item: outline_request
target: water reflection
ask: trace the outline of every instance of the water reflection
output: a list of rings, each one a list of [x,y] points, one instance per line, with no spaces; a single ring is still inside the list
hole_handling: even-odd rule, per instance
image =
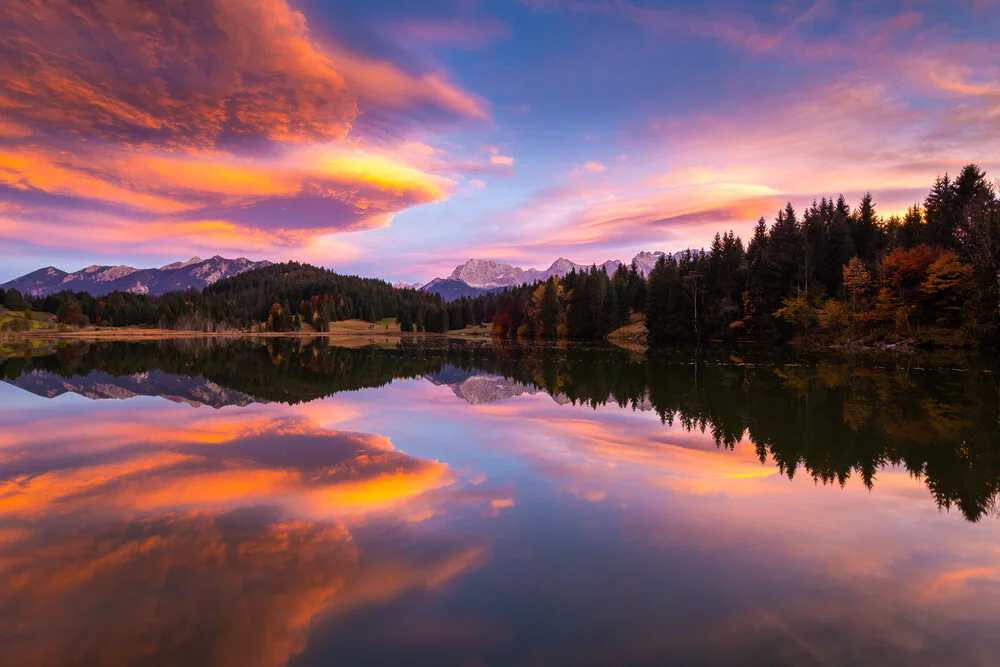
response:
[[[184,664],[281,665],[303,648],[314,615],[387,602],[414,588],[439,586],[484,561],[488,542],[419,528],[418,524],[444,506],[459,503],[490,512],[506,491],[476,492],[443,462],[416,458],[400,452],[383,436],[321,428],[313,415],[263,407],[247,412],[188,413],[185,408],[145,406],[79,415],[3,413],[3,435],[0,447],[0,618],[3,664],[32,665]]]
[[[48,355],[8,359],[1,369],[5,381],[40,395],[53,396],[69,391],[93,398],[152,395],[215,407],[274,401],[295,404],[358,389],[384,386],[398,378],[420,378],[451,388],[455,395],[476,406],[546,391],[559,404],[616,405],[628,409],[655,412],[665,424],[678,423],[687,430],[710,433],[717,446],[732,449],[745,442],[752,444],[759,462],[773,465],[790,478],[805,473],[818,482],[842,485],[853,475],[872,488],[881,468],[898,465],[925,482],[940,508],[956,508],[973,522],[993,511],[1000,488],[1000,391],[996,375],[976,368],[959,371],[920,367],[910,357],[877,365],[848,360],[771,360],[748,363],[743,359],[661,355],[645,359],[611,347],[550,348],[423,342],[394,347],[340,348],[321,341],[269,340],[224,343],[80,345],[62,348]],[[629,451],[648,446],[627,437]],[[649,452],[655,464],[660,453]]]
[[[852,361],[746,360],[675,355],[644,360],[610,348],[517,348],[459,344],[352,349],[280,341],[69,346],[5,360],[0,388],[0,663],[17,665],[110,664],[305,665],[345,664],[486,665],[558,664],[879,665],[992,664],[1000,646],[1000,526],[986,518],[997,496],[997,391],[993,374]]]

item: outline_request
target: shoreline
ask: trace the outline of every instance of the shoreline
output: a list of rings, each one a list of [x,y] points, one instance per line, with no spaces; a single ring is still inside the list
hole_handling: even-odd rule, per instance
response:
[[[467,332],[459,330],[444,333],[428,332],[407,332],[373,329],[369,331],[311,332],[302,331],[296,332],[227,331],[217,332],[190,331],[163,329],[115,329],[109,328],[100,330],[80,330],[66,331],[38,330],[19,332],[0,332],[0,342],[17,342],[35,340],[79,340],[90,341],[113,340],[146,340],[220,338],[285,338],[380,339],[424,338],[429,337],[452,338],[493,338],[489,332]]]

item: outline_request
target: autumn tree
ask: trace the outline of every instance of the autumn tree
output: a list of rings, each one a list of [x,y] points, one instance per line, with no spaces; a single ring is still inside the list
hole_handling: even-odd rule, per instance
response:
[[[973,280],[973,268],[959,261],[957,254],[952,251],[945,251],[939,255],[927,270],[925,279],[921,282],[920,289],[921,294],[928,300],[930,308],[956,320],[962,309],[962,303],[966,293]]]
[[[870,288],[872,281],[871,276],[864,264],[858,257],[853,257],[843,268],[843,282],[850,299],[851,309],[851,314],[856,315],[858,311],[858,305],[859,299],[865,296]]]

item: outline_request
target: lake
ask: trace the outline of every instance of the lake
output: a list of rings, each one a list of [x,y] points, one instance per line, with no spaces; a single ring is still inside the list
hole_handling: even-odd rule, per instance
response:
[[[1000,480],[1000,376],[976,360],[796,356],[713,350],[640,354],[606,346],[518,346],[433,339],[355,348],[287,339],[40,345],[1,362],[0,399],[0,665],[31,665],[995,665],[1000,646],[1000,528],[994,511]]]

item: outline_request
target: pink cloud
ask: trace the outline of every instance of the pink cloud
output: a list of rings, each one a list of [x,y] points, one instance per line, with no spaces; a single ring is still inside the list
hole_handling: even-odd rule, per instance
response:
[[[803,90],[777,108],[770,104],[746,105],[740,115],[706,114],[661,118],[622,136],[631,158],[611,175],[584,181],[575,177],[583,168],[572,169],[564,183],[540,189],[533,197],[512,209],[484,218],[481,228],[498,230],[495,236],[483,233],[468,253],[539,265],[570,252],[591,261],[624,256],[637,249],[677,249],[707,247],[714,233],[732,229],[747,239],[758,216],[772,218],[786,200],[800,208],[823,196],[847,195],[853,205],[867,189],[873,192],[882,216],[901,212],[923,198],[937,174],[957,171],[967,161],[975,161],[991,173],[1000,172],[1000,126],[992,110],[995,98],[978,90],[942,91],[945,95],[962,94],[964,105],[911,105],[914,85],[931,92],[939,88],[911,71],[906,77],[892,70],[867,77],[847,77]],[[964,52],[950,51],[951,62],[964,62]],[[988,74],[989,67],[959,71]]]
[[[0,136],[8,140],[0,150],[0,196],[18,205],[0,212],[0,236],[38,239],[47,245],[74,238],[81,250],[115,242],[125,247],[170,237],[208,247],[228,235],[260,248],[310,245],[318,234],[383,227],[400,211],[448,198],[463,163],[450,164],[447,152],[408,138],[415,123],[489,118],[488,105],[438,72],[410,73],[392,63],[363,56],[332,43],[320,44],[309,32],[305,16],[281,0],[213,0],[202,7],[101,0],[83,6],[63,0],[44,4],[14,0],[0,29]],[[52,236],[24,233],[44,226],[63,230]],[[360,127],[375,133],[374,142],[358,133]]]
[[[215,1],[209,5],[189,6],[180,12],[166,4],[99,1],[84,6],[59,0],[43,4],[15,0],[7,7],[0,62],[0,108],[7,117],[44,131],[61,130],[135,144],[153,143],[171,146],[212,145],[226,137],[258,137],[291,141],[344,138],[357,114],[356,103],[331,60],[310,41],[303,15],[290,9],[283,0]]]

